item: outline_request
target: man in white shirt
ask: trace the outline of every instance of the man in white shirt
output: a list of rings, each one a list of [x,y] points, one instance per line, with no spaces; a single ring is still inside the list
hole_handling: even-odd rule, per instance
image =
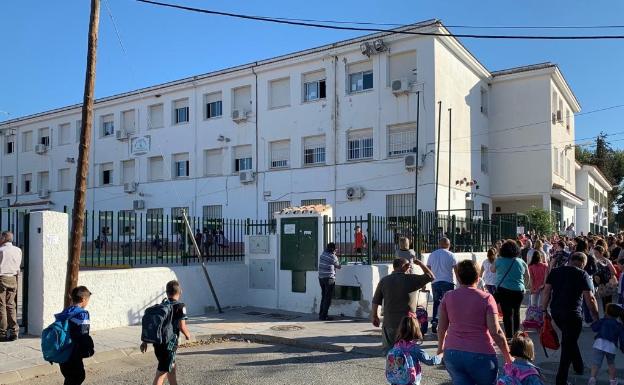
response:
[[[18,338],[19,327],[17,322],[16,295],[21,262],[22,260],[22,250],[12,244],[13,240],[13,234],[7,231],[0,234],[0,338],[5,338],[9,341],[14,341]]]
[[[453,274],[457,266],[457,260],[454,254],[449,251],[450,247],[450,240],[444,237],[439,240],[439,248],[430,254],[427,260],[427,267],[433,272],[435,279],[432,284],[433,304],[433,311],[431,324],[432,328],[432,333],[437,333],[437,328],[438,320],[437,318],[439,305],[445,293],[455,288]]]

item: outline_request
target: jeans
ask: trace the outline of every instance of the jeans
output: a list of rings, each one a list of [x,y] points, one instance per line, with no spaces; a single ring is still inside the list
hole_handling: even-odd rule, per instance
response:
[[[449,291],[454,290],[454,284],[449,282],[440,281],[432,284],[433,300],[433,305],[432,324],[437,324],[438,320],[437,316],[438,314],[438,309],[441,301],[445,293]]]
[[[520,329],[520,308],[525,294],[521,291],[515,291],[499,287],[496,294],[496,298],[500,305],[503,315],[503,319],[505,334],[507,338],[512,338],[515,333]]]
[[[582,373],[584,366],[583,360],[578,345],[578,340],[582,330],[582,319],[580,315],[572,314],[553,314],[553,319],[558,328],[561,330],[561,354],[559,367],[556,378],[556,385],[564,385],[567,383],[569,367],[572,365],[575,372]]]
[[[319,278],[320,288],[321,286],[322,297],[319,312],[319,319],[323,320],[328,317],[328,311],[331,305],[331,301],[333,296],[335,285],[335,278]]]
[[[493,385],[496,383],[498,368],[498,361],[495,354],[491,354],[475,353],[449,349],[444,351],[444,360],[446,368],[451,377],[453,385]]]

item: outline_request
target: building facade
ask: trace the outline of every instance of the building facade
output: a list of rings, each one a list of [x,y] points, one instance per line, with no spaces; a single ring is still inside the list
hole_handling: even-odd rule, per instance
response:
[[[577,222],[575,222],[575,228],[578,234],[597,233],[606,233],[608,230],[608,215],[609,211],[608,198],[608,193],[612,191],[612,187],[608,180],[596,166],[590,165],[581,165],[576,162],[576,185],[578,194],[583,200],[583,204],[577,208]]]
[[[491,73],[453,36],[417,35],[413,32],[449,33],[438,20],[401,27],[390,33],[379,33],[97,100],[95,104],[86,208],[101,211],[140,211],[148,215],[174,215],[185,207],[194,216],[267,219],[285,206],[328,203],[337,216],[364,215],[411,216],[414,212],[414,192],[417,179],[418,209],[448,211],[465,217],[467,208],[481,211],[485,217],[494,212],[517,212],[534,205],[561,212],[562,224],[574,219],[575,208],[583,202],[576,199],[573,163],[574,115],[580,107],[556,65],[547,64]],[[80,104],[0,123],[2,150],[0,166],[1,198],[4,206],[60,210],[72,206],[81,119]]]

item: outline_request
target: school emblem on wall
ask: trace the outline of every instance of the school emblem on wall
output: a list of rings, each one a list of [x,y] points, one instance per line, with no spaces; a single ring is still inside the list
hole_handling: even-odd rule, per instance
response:
[[[150,136],[142,136],[140,137],[132,138],[131,145],[131,154],[134,156],[143,155],[149,152],[150,148],[151,140]]]

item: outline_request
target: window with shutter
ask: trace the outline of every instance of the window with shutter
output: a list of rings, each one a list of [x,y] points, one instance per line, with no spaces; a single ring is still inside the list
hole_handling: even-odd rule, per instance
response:
[[[274,80],[269,82],[269,96],[270,108],[278,108],[288,106],[290,105],[290,78],[285,78],[283,79]]]
[[[270,142],[270,168],[285,168],[289,167],[290,147],[290,140],[286,140],[282,141]]]
[[[304,165],[314,165],[325,164],[326,160],[325,135],[317,136],[304,138]]]
[[[365,129],[363,130],[352,130],[348,132],[347,149],[347,160],[354,160],[371,159],[373,156],[373,129]]]

